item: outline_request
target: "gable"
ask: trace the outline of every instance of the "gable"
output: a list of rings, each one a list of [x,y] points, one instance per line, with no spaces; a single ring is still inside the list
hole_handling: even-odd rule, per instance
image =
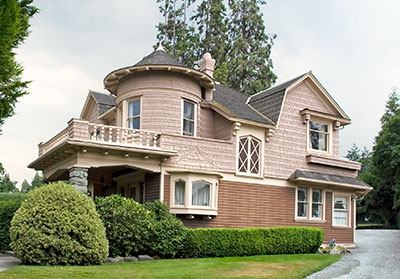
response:
[[[99,111],[97,103],[94,98],[89,92],[85,103],[80,116],[81,119],[91,122],[93,122],[93,118],[96,117],[96,119],[95,119],[96,121],[99,115]]]

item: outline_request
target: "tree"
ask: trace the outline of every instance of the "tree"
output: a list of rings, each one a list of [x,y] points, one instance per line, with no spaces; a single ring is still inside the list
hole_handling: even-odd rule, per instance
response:
[[[2,164],[0,162],[0,192],[7,192],[5,193],[12,192],[18,192],[18,190],[16,187],[17,182],[15,181],[11,181],[8,172],[7,174]]]
[[[277,77],[272,71],[273,65],[270,57],[273,41],[277,35],[268,36],[265,32],[265,27],[259,5],[265,4],[265,0],[229,0],[230,10],[231,8],[229,27],[230,25],[229,34],[230,43],[228,55],[229,74],[228,75],[228,84],[232,87],[244,92],[252,94],[270,87],[276,81]]]
[[[358,162],[362,164],[361,168],[359,172],[359,176],[361,176],[368,171],[370,163],[371,156],[371,152],[365,147],[361,151],[358,147],[355,143],[354,143],[351,148],[346,152],[348,152],[346,156],[345,157],[350,160]]]
[[[21,188],[21,192],[26,193],[30,191],[31,186],[25,178],[24,181],[22,183]]]
[[[18,47],[22,43],[29,34],[29,19],[38,12],[37,8],[30,5],[34,0],[2,0],[0,3],[0,31],[0,129],[6,119],[14,114],[14,109],[17,102],[20,97],[28,93],[26,89],[29,83],[28,81],[23,81],[21,77],[24,68],[16,61],[14,49]]]
[[[384,114],[381,118],[381,124],[383,125],[393,117],[400,114],[400,102],[399,104],[400,98],[398,94],[396,88],[393,88],[391,93],[389,94],[389,98],[386,104],[386,109]]]
[[[269,87],[278,79],[272,71],[273,65],[270,58],[271,50],[276,35],[267,36],[259,5],[265,4],[265,0],[229,0],[229,11],[222,0],[204,0],[200,1],[190,0],[157,0],[157,3],[161,3],[160,10],[164,17],[164,22],[158,24],[157,40],[162,41],[167,51],[189,67],[196,67],[195,62],[200,60],[204,52],[210,52],[216,61],[216,69],[214,73],[215,80],[228,85],[240,91],[252,94]],[[189,10],[193,11],[190,24],[186,22],[190,14]],[[195,3],[199,3],[196,9],[190,9]]]
[[[31,182],[31,190],[32,190],[43,185],[44,184],[43,181],[43,177],[37,172],[36,172],[34,177],[32,181]]]

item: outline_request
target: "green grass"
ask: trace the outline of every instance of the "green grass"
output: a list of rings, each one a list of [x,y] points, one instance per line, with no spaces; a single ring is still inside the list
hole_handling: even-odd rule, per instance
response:
[[[232,277],[235,278],[303,278],[313,273],[318,271],[340,259],[340,255],[304,254],[298,255],[268,255],[247,257],[213,258],[162,260],[146,262],[104,264],[100,266],[18,266],[6,271],[0,273],[0,279],[23,278],[27,279],[34,278],[55,278],[59,279],[82,278],[114,278],[118,279],[131,278],[224,278]]]

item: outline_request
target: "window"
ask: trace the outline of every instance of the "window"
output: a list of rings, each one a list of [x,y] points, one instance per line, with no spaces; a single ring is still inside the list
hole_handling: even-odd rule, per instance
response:
[[[128,118],[127,120],[128,128],[135,129],[140,129],[140,104],[140,99],[135,99],[137,100],[130,101],[128,104]]]
[[[349,216],[348,201],[348,197],[342,196],[335,196],[334,199],[334,216],[333,225],[348,226],[349,222]]]
[[[252,174],[259,174],[260,170],[260,146],[261,142],[250,136],[242,137],[239,140],[238,166],[238,171],[243,173]]]
[[[180,180],[176,182],[175,183],[175,205],[185,205],[185,193],[186,185],[185,181]]]
[[[298,211],[297,216],[300,217],[307,217],[308,215],[308,210],[307,210],[309,206],[308,205],[308,189],[306,188],[298,188]]]
[[[192,183],[192,205],[199,206],[210,206],[210,184],[207,183],[202,181],[200,181]]]
[[[297,190],[297,217],[303,219],[323,219],[323,201],[324,203],[323,194],[323,189],[313,188],[299,187]]]
[[[328,151],[329,135],[329,128],[328,124],[324,124],[316,122],[310,121],[309,124],[309,147],[314,150],[324,151]]]
[[[183,103],[183,135],[192,136],[194,136],[195,123],[195,104],[191,102],[184,100]]]

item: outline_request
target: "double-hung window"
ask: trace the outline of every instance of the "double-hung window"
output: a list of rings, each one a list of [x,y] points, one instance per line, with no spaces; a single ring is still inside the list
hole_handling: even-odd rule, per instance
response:
[[[137,100],[130,101],[128,104],[128,115],[127,124],[128,128],[135,129],[140,129],[140,115],[141,107],[140,99],[135,99]]]
[[[299,187],[297,190],[297,217],[303,219],[323,219],[323,193],[322,189],[315,188]]]
[[[329,138],[329,126],[330,125],[311,121],[309,123],[309,145],[310,149],[315,150],[328,152]]]
[[[239,139],[238,162],[238,170],[240,173],[253,174],[260,174],[260,156],[261,142],[251,136],[246,136]]]
[[[184,100],[183,103],[183,132],[182,130],[183,135],[192,136],[194,136],[195,132],[194,133],[195,125],[195,104],[191,102]]]
[[[349,205],[348,207],[349,198],[346,196],[334,196],[334,212],[333,225],[346,226],[350,225],[349,224]]]

